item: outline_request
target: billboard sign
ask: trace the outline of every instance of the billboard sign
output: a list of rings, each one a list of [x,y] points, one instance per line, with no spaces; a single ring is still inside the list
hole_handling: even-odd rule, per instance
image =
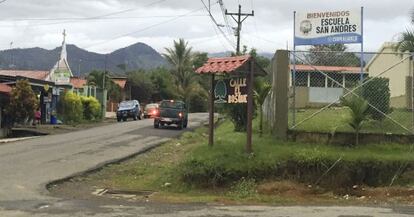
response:
[[[341,44],[362,43],[362,17],[361,8],[356,10],[321,11],[313,12],[297,12],[295,15],[295,30],[294,41],[295,45],[311,45],[334,44]]]
[[[229,79],[225,79],[215,80],[214,85],[214,102],[218,104],[228,103],[231,104],[243,103],[247,103],[248,90],[247,85],[247,79],[245,78],[233,78]]]

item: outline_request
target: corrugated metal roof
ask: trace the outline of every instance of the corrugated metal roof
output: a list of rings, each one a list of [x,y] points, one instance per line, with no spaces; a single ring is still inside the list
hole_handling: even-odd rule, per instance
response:
[[[5,84],[1,84],[0,82],[0,93],[10,93],[12,90],[13,89],[9,86]]]
[[[296,71],[305,71],[310,72],[314,71],[329,72],[349,73],[353,73],[357,74],[361,72],[361,68],[359,67],[338,66],[322,66],[304,65],[296,65]],[[293,70],[293,65],[290,65],[291,70]]]
[[[46,80],[47,77],[49,73],[49,71],[45,71],[29,70],[0,70],[0,75],[11,76],[15,77],[18,76],[23,77],[40,80]]]

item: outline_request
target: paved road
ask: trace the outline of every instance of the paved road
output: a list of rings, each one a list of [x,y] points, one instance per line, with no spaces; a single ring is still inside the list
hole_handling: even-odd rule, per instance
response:
[[[397,209],[383,208],[341,207],[292,207],[226,206],[215,206],[192,204],[181,205],[163,204],[131,204],[124,202],[107,200],[97,201],[85,201],[77,199],[66,199],[54,198],[49,195],[45,187],[47,183],[98,167],[116,159],[120,159],[166,141],[179,135],[182,131],[174,130],[153,130],[151,119],[142,121],[122,123],[85,130],[66,134],[42,137],[30,140],[0,145],[0,216],[22,217],[31,216],[40,217],[59,216],[63,217],[86,216],[100,216],[104,217],[121,216],[205,216],[312,216],[335,216],[350,217],[354,216],[399,217],[413,216],[414,209],[407,207],[401,207]],[[190,118],[190,127],[196,127],[207,120],[207,114],[192,114]]]

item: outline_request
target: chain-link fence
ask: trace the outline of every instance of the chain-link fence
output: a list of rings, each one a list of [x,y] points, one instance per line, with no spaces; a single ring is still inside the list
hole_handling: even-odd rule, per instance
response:
[[[414,132],[413,100],[413,81],[412,76],[414,67],[412,54],[406,53],[396,53],[390,45],[389,47],[384,47],[381,53],[363,53],[363,68],[360,59],[361,53],[355,52],[323,51],[290,51],[290,58],[291,62],[290,67],[291,71],[289,97],[289,129],[313,132],[350,132],[354,130],[352,125],[362,120],[362,132],[402,134],[410,134]]]

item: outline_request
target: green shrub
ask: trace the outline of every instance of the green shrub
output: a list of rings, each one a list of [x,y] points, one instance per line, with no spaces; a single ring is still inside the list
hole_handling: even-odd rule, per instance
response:
[[[389,78],[381,78],[377,77],[372,79],[368,83],[364,84],[362,90],[362,94],[363,98],[367,100],[370,105],[368,109],[368,113],[370,114],[372,119],[377,120],[382,120],[386,117],[380,113],[388,114],[392,112],[390,105],[390,99]],[[379,110],[374,109],[373,106]]]
[[[32,89],[28,80],[21,80],[16,82],[16,86],[12,90],[10,98],[10,102],[6,109],[6,113],[12,117],[13,117],[13,121],[18,122],[23,122],[34,117],[34,113],[38,105],[38,101],[35,94]]]
[[[245,179],[243,176],[239,181],[235,182],[230,188],[229,195],[230,196],[240,199],[247,198],[257,195],[257,190],[256,192],[257,185],[254,179]]]
[[[81,100],[83,107],[83,118],[86,120],[97,120],[101,119],[102,115],[101,110],[101,106],[99,102],[96,98],[92,97],[87,97],[83,96],[82,95]]]
[[[191,93],[191,94],[189,97],[189,106],[190,112],[206,112],[208,109],[208,99],[209,97],[207,92],[203,89],[198,89]]]
[[[74,93],[70,91],[64,93],[63,97],[60,100],[60,114],[62,118],[63,116],[63,122],[68,124],[77,123],[81,122],[83,119],[83,107],[81,97]]]

